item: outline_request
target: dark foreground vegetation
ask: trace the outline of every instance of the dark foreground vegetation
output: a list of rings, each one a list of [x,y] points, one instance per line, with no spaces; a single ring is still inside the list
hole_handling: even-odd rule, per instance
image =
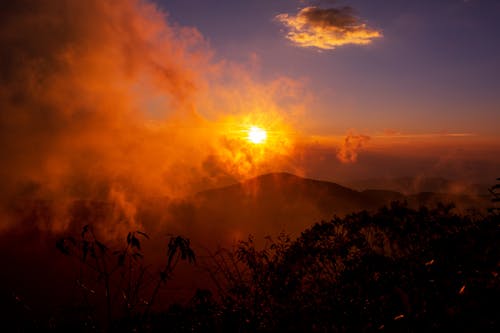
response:
[[[57,243],[59,251],[80,263],[80,278],[78,282],[83,294],[80,303],[64,306],[58,314],[45,320],[32,320],[20,301],[12,310],[13,331],[87,332],[328,332],[412,332],[445,331],[486,332],[500,330],[500,213],[495,207],[487,214],[456,215],[452,206],[440,205],[433,208],[410,209],[406,204],[397,202],[374,213],[361,212],[315,224],[295,239],[282,235],[274,239],[268,238],[265,246],[257,246],[252,237],[230,250],[218,250],[196,261],[188,239],[173,236],[167,244],[165,266],[153,273],[142,257],[141,243],[149,237],[140,232],[129,233],[123,248],[113,250],[98,241],[88,225],[77,237],[66,237]],[[215,288],[193,291],[194,296],[187,302],[154,307],[163,301],[157,298],[159,290],[169,283],[177,263],[184,261],[208,270]],[[102,291],[102,302],[92,305],[87,295]],[[493,190],[494,201],[500,200]]]

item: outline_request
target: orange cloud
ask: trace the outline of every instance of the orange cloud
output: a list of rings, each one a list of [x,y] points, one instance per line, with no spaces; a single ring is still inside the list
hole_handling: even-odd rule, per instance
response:
[[[345,137],[343,142],[340,148],[337,153],[337,158],[343,163],[356,163],[358,155],[358,151],[370,140],[370,137],[365,135],[357,135],[350,133]]]
[[[388,138],[392,139],[396,138],[413,139],[425,139],[446,138],[466,138],[475,136],[475,133],[457,132],[421,133],[415,134],[405,133],[392,129],[385,129],[381,134],[376,136],[378,138]]]
[[[215,62],[211,56],[213,52],[198,30],[169,23],[168,15],[151,2],[144,0],[94,0],[78,1],[56,0],[48,1],[28,0],[4,3],[0,12],[0,145],[3,157],[0,166],[0,217],[8,210],[9,202],[19,200],[48,200],[70,206],[76,199],[113,202],[129,224],[136,227],[137,204],[146,196],[178,198],[229,179],[240,179],[280,168],[292,146],[289,136],[263,151],[253,151],[231,135],[247,121],[262,122],[270,129],[281,128],[302,111],[303,95],[300,84],[293,79],[280,78],[264,82],[256,81],[251,74],[252,69],[225,61]],[[64,228],[67,221],[68,207],[61,207],[48,225]]]
[[[358,18],[354,16],[352,9],[348,7],[323,9],[313,6],[302,8],[296,15],[281,14],[275,18],[288,29],[287,38],[297,45],[303,47],[314,47],[326,50],[331,50],[341,46],[352,44],[357,45],[363,45],[370,44],[374,39],[382,37],[382,32],[368,27],[365,23],[360,22]]]

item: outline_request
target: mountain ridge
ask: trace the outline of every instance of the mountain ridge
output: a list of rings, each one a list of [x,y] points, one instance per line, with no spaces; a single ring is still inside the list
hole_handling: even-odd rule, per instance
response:
[[[405,195],[397,191],[373,189],[358,191],[332,182],[307,178],[284,172],[265,174],[231,185],[199,192],[194,197],[195,205],[186,218],[186,224],[190,224],[194,227],[186,233],[195,232],[196,228],[206,229],[205,233],[215,233],[221,235],[227,232],[242,235],[252,234],[257,237],[278,233],[284,231],[294,234],[318,221],[331,219],[335,216],[341,217],[351,213],[364,210],[373,211],[394,201],[406,201],[410,207],[431,206],[439,202],[448,203],[455,202],[460,209],[465,212],[469,206],[483,205],[488,201],[481,197],[452,194],[445,194],[424,192],[411,195]]]

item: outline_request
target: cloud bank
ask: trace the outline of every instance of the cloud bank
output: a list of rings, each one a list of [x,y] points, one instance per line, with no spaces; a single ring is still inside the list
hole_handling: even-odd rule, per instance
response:
[[[337,153],[337,158],[343,163],[354,163],[357,161],[359,150],[363,148],[370,139],[370,137],[366,135],[360,135],[349,133],[345,138]]]
[[[332,8],[324,9],[313,6],[309,6],[300,10],[296,15],[284,14],[277,15],[276,19],[286,27],[287,31],[286,38],[292,41],[295,45],[303,47],[313,47],[325,50],[331,50],[344,45],[366,45],[371,43],[376,39],[382,37],[382,31],[370,28],[355,16],[351,7]]]
[[[0,204],[1,230],[9,218],[2,218],[21,202],[42,200],[63,206],[55,210],[46,228],[65,229],[72,203],[79,199],[116,203],[117,218],[134,227],[137,203],[147,196],[178,198],[197,190],[218,185],[226,179],[238,180],[279,167],[290,146],[289,142],[277,144],[264,152],[248,146],[241,140],[244,125],[255,120],[268,121],[270,127],[279,127],[288,116],[278,105],[279,96],[288,100],[304,95],[295,92],[293,80],[280,78],[266,82],[255,82],[244,65],[213,61],[211,48],[196,29],[181,27],[168,21],[168,15],[151,2],[143,0],[53,0],[49,1],[21,0],[0,2],[0,183]],[[294,102],[289,102],[286,110],[294,110]]]

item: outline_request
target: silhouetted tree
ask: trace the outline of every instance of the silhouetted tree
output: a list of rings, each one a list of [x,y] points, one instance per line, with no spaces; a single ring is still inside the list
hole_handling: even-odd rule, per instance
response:
[[[500,286],[498,278],[500,255],[498,244],[499,240],[499,215],[477,216],[461,216],[454,213],[452,205],[438,205],[434,208],[409,209],[405,203],[393,203],[390,207],[381,209],[375,213],[362,212],[316,224],[304,232],[294,241],[279,239],[258,250],[252,238],[243,242],[232,252],[222,251],[214,254],[214,277],[222,290],[221,296],[226,328],[233,331],[248,332],[304,332],[387,331],[408,331],[449,330],[488,331],[498,327]]]
[[[168,243],[166,254],[167,259],[163,268],[155,276],[143,262],[143,256],[140,238],[149,239],[148,235],[142,231],[129,232],[126,238],[126,244],[120,249],[111,250],[102,242],[98,238],[90,225],[85,225],[78,239],[72,236],[64,237],[57,241],[56,246],[63,254],[74,257],[81,263],[80,276],[77,282],[83,293],[84,303],[89,305],[89,294],[99,294],[95,289],[100,283],[104,290],[103,297],[105,305],[106,323],[106,331],[112,331],[117,325],[120,331],[144,328],[148,322],[151,309],[157,298],[160,288],[170,279],[179,261],[186,261],[191,263],[195,262],[195,254],[191,248],[189,240],[180,236],[172,236]],[[121,312],[119,316],[120,322],[114,324],[114,316],[115,312]],[[97,315],[93,313],[87,317],[94,325]],[[82,325],[88,326],[90,322],[83,322]],[[90,270],[90,274],[85,274],[85,269]],[[151,284],[155,284],[153,288],[148,288]]]

